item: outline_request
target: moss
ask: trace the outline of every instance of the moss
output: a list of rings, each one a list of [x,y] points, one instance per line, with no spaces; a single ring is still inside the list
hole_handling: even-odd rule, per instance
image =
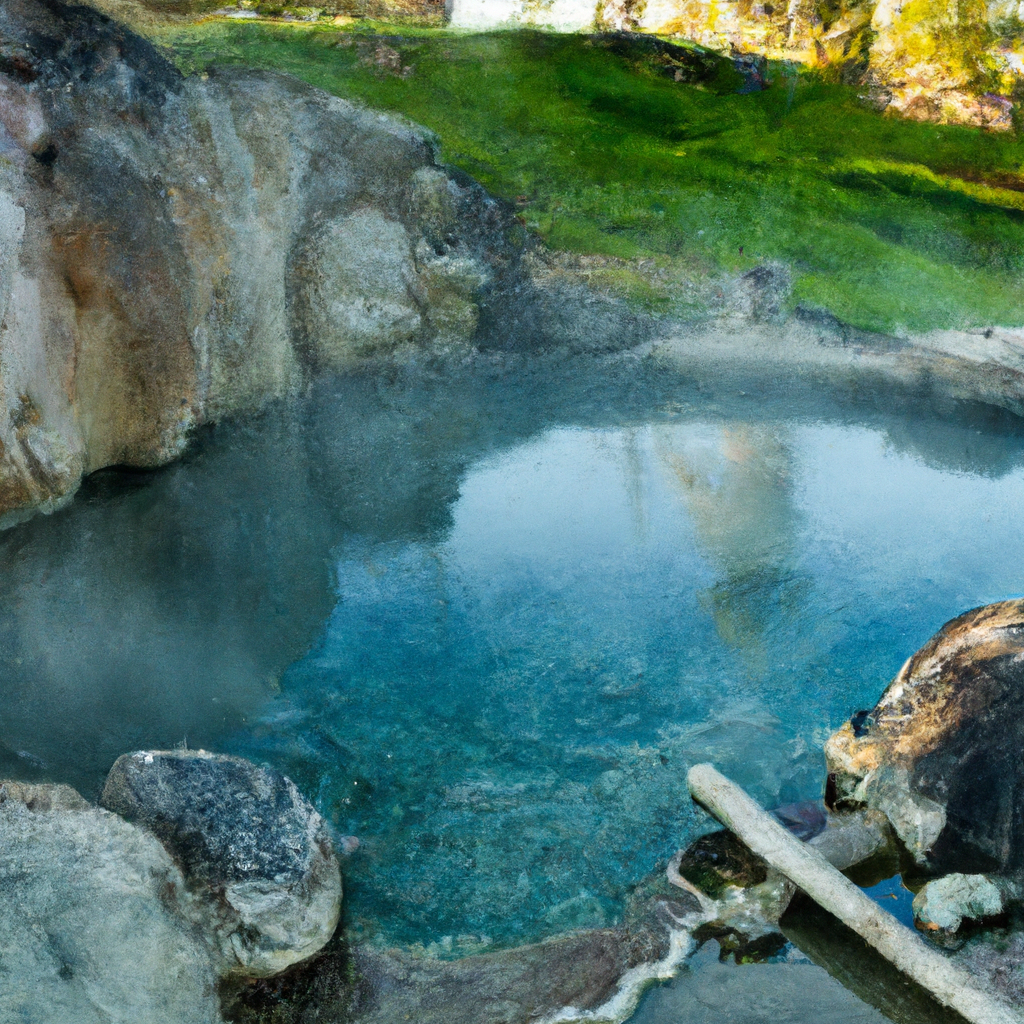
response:
[[[740,94],[733,64],[692,47],[690,58],[621,36],[587,38],[528,32],[464,35],[446,31],[358,25],[348,29],[212,21],[159,34],[183,69],[194,72],[214,63],[245,63],[289,72],[331,92],[400,113],[432,129],[442,142],[442,155],[518,206],[523,221],[556,248],[659,267],[642,288],[626,279],[621,290],[655,309],[675,302],[672,280],[694,267],[735,273],[773,259],[794,268],[794,301],[809,301],[864,329],[891,331],[1024,323],[1024,211],[1024,142],[1012,134],[908,122],[878,114],[859,100],[855,89],[782,64],[769,66],[770,88]],[[402,76],[374,64],[373,53],[382,39],[401,54]],[[665,54],[687,70],[678,82]]]

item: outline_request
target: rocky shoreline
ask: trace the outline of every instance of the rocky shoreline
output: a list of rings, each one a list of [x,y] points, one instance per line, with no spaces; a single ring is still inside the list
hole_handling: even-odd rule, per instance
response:
[[[84,475],[107,466],[153,468],[181,456],[195,427],[253,409],[303,388],[318,374],[350,370],[371,362],[436,358],[458,361],[491,350],[634,351],[699,375],[755,380],[771,375],[818,380],[852,391],[873,380],[949,401],[978,402],[1021,414],[1024,331],[994,327],[896,338],[859,332],[822,311],[800,307],[787,314],[787,269],[768,265],[733,279],[706,282],[711,318],[683,325],[658,320],[591,286],[587,263],[550,257],[517,221],[514,209],[490,197],[467,176],[439,164],[429,132],[348,103],[279,75],[238,70],[184,79],[149,44],[91,9],[17,0],[0,11],[0,399],[6,412],[0,427],[0,525],[10,525],[37,511],[52,511],[72,496]]]
[[[852,393],[875,384],[940,403],[974,403],[1024,417],[1024,330],[995,328],[902,337],[868,335],[810,308],[787,315],[785,270],[767,266],[725,283],[718,315],[696,324],[661,324],[588,287],[583,271],[545,267],[514,213],[469,178],[439,164],[427,132],[278,76],[246,71],[185,80],[149,45],[93,11],[36,0],[9,0],[0,11],[0,516],[2,526],[69,501],[84,475],[107,466],[155,467],[181,456],[194,429],[297,393],[318,376],[381,363],[486,358],[489,345],[508,351],[622,352],[631,358],[739,389],[784,377]],[[0,928],[14,940],[2,966],[16,981],[0,990],[0,1015],[33,1019],[41,1005],[69,1020],[343,1022],[444,1024],[626,1018],[644,985],[672,976],[697,940],[730,940],[737,948],[782,933],[792,892],[733,849],[739,870],[708,882],[706,841],[637,887],[621,924],[450,962],[346,942],[340,861],[325,822],[286,777],[236,758],[186,751],[137,751],[115,762],[97,808],[67,787],[0,782],[0,884]],[[920,865],[944,872],[914,905],[921,925],[950,939],[965,921],[1006,915],[1020,898],[1016,801],[980,822],[962,809],[972,801],[962,744],[988,745],[999,721],[1016,724],[1010,684],[1020,683],[1020,604],[953,624],[902,673],[876,709],[845,727],[828,745],[835,801],[814,844],[834,846],[845,867],[896,851],[889,824]],[[960,958],[1020,1001],[1006,970],[1021,959],[1019,933],[1011,930],[1004,952],[980,940],[962,947]],[[958,714],[940,713],[960,738],[934,732],[909,752],[894,721],[935,719],[933,677],[943,679]],[[728,910],[695,934],[701,896],[730,892]],[[1020,750],[1013,730],[998,733],[1000,753]],[[833,814],[844,799],[869,811]],[[902,708],[913,685],[923,707]],[[937,756],[938,740],[950,740],[951,760]]]
[[[790,940],[864,1000],[898,1019],[945,1020],[944,1010],[906,981],[888,985],[889,967],[870,957],[851,975],[851,948],[842,927],[817,917],[789,883],[727,832],[706,834],[634,889],[618,926],[567,932],[539,943],[450,960],[352,942],[341,917],[341,863],[327,825],[285,776],[236,757],[181,750],[126,753],[112,767],[97,808],[66,786],[0,782],[0,875],[7,898],[0,906],[0,929],[18,939],[3,964],[14,981],[0,992],[0,1013],[30,1017],[41,1004],[65,1007],[68,1020],[119,1019],[255,1024],[327,1020],[340,1024],[383,1024],[408,1018],[426,1024],[509,1024],[629,1019],[646,987],[673,978],[693,951],[712,941],[738,963],[770,959]],[[856,714],[827,742],[827,805],[803,804],[776,809],[777,821],[865,886],[898,872],[917,893],[912,904],[917,926],[999,998],[1021,1004],[1015,972],[1023,957],[1017,911],[1021,905],[1014,769],[999,759],[1018,750],[1011,704],[1019,690],[1024,601],[1011,601],[976,610],[946,625],[904,668],[873,710]],[[1000,818],[971,796],[979,786],[1005,810]]]

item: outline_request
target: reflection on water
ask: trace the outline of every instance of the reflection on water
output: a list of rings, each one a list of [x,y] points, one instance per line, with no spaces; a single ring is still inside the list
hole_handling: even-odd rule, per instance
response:
[[[723,641],[741,653],[749,672],[761,676],[767,669],[771,656],[768,616],[780,606],[799,607],[799,584],[792,574],[797,510],[793,508],[790,481],[792,454],[787,445],[787,430],[779,425],[734,423],[681,436],[678,431],[662,431],[662,458],[676,475],[702,551],[716,570],[715,583],[700,595]]]
[[[611,364],[348,379],[322,386],[296,406],[211,432],[184,463],[157,474],[97,478],[68,510],[0,535],[4,593],[0,618],[0,770],[7,774],[65,779],[93,794],[110,762],[126,748],[190,743],[275,762],[314,798],[338,832],[361,841],[346,864],[347,918],[369,938],[420,942],[456,952],[614,920],[630,886],[709,823],[688,800],[684,771],[695,760],[712,760],[769,805],[819,795],[822,739],[854,709],[870,704],[906,657],[944,621],[968,607],[1024,591],[1024,541],[1015,525],[1024,494],[1020,429],[970,414],[940,420],[918,404],[904,415],[880,413],[892,397],[843,408],[806,392],[738,396],[735,388],[699,389],[643,366]]]

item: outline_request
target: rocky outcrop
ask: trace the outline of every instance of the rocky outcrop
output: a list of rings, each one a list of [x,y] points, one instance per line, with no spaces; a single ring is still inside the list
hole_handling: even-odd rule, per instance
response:
[[[139,1024],[217,1024],[220,1020],[214,975],[207,950],[182,916],[189,899],[181,873],[155,837],[106,811],[92,807],[66,786],[30,786],[0,781],[0,1020],[88,1024],[130,1020]]]
[[[999,129],[1012,128],[1012,110],[1021,78],[1021,24],[1014,4],[939,0],[879,0],[871,20],[870,79],[883,105],[913,119],[972,124]]]
[[[525,237],[512,215],[468,179],[437,166],[431,139],[421,130],[275,75],[240,70],[184,80],[150,45],[91,10],[51,0],[7,0],[0,8],[0,514],[52,508],[70,495],[83,474],[111,464],[152,467],[179,456],[193,427],[287,394],[319,370],[345,368],[372,354],[405,350],[457,351],[469,347],[520,300],[527,281],[518,264]]]
[[[1024,742],[1024,599],[977,608],[948,623],[906,664],[872,710],[858,713],[828,740],[825,749],[834,801],[865,804],[883,812],[916,861],[935,872],[1019,874],[1024,868],[1024,824],[1020,751]]]
[[[157,751],[122,755],[111,769],[101,799],[103,806],[155,834],[184,873],[185,882],[193,898],[193,916],[213,949],[219,973],[259,977],[273,975],[320,950],[332,936],[338,923],[342,891],[339,867],[324,821],[285,776],[242,759],[203,752]]]

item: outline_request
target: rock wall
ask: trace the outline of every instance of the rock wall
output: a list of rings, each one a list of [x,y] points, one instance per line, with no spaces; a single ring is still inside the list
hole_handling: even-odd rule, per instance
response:
[[[108,465],[152,467],[179,456],[193,427],[284,395],[324,368],[344,368],[370,355],[401,350],[453,351],[467,348],[521,298],[528,281],[519,261],[526,237],[511,214],[471,181],[437,166],[431,141],[422,129],[336,99],[285,77],[242,71],[185,80],[145,42],[90,9],[50,0],[6,0],[0,8],[0,516],[53,507],[71,495],[82,475]]]

